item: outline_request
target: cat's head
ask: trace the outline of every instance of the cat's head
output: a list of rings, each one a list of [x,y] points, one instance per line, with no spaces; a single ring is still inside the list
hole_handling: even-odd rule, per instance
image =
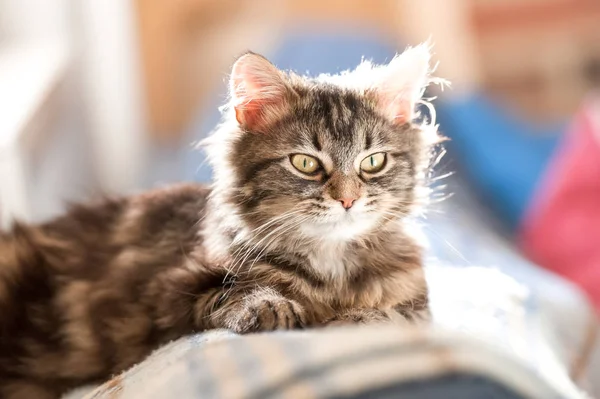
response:
[[[242,55],[234,64],[230,79],[230,103],[226,106],[224,123],[209,139],[209,158],[215,172],[216,190],[225,196],[220,198],[230,203],[249,227],[269,226],[269,230],[312,238],[356,239],[390,222],[403,218],[411,213],[419,198],[431,148],[439,140],[434,125],[415,123],[416,109],[426,86],[431,82],[429,46],[422,45],[410,49],[397,56],[387,65],[376,66],[364,61],[355,70],[337,75],[308,78],[281,71],[260,55],[249,53]]]

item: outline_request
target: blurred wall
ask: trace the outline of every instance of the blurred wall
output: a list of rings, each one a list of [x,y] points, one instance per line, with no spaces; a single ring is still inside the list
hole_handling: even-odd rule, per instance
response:
[[[100,186],[106,193],[121,193],[131,191],[139,187],[147,160],[146,156],[147,146],[146,115],[139,56],[140,52],[137,34],[137,24],[132,0],[88,0],[82,1],[72,0],[77,17],[72,37],[77,38],[77,66],[79,70],[81,82],[81,95],[85,105],[87,124],[93,150],[93,159]]]
[[[66,40],[69,34],[70,16],[70,0],[0,0],[0,41],[5,43],[9,40],[27,41],[44,39],[47,40]]]
[[[482,61],[482,68],[485,78],[483,82],[484,88],[526,118],[535,120],[548,121],[563,120],[570,117],[581,104],[582,99],[593,85],[589,75],[589,68],[600,62],[600,2],[596,0],[475,0],[473,4],[473,24]]]
[[[0,177],[0,224],[7,225],[11,216],[29,220],[37,220],[56,213],[63,208],[61,198],[73,195],[78,178],[88,170],[86,162],[78,161],[68,153],[56,154],[51,149],[56,141],[73,143],[75,147],[80,147],[79,132],[83,127],[78,111],[71,107],[73,95],[72,62],[72,50],[69,37],[70,9],[68,0],[47,1],[41,0],[0,0],[0,103],[3,113],[0,129],[0,166],[3,170]],[[80,148],[73,153],[83,154]],[[63,158],[70,164],[60,163]]]
[[[10,161],[0,163],[0,211],[0,223],[6,226],[11,215],[30,220],[44,219],[63,210],[66,200],[82,200],[103,193],[112,194],[132,191],[139,187],[145,164],[146,131],[135,21],[130,0],[0,0],[0,103],[5,113],[0,128],[0,138],[10,138],[5,146],[1,146],[2,157]]]

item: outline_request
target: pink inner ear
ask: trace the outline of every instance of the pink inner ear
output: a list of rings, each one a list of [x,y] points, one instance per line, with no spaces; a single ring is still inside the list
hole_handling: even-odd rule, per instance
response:
[[[252,74],[247,72],[247,65],[237,63],[233,68],[232,75],[233,96],[235,100],[235,110],[236,118],[242,126],[255,125],[260,116],[261,102],[259,98],[260,88],[253,79]]]
[[[258,97],[253,98],[253,97],[247,94],[249,89],[244,89],[238,84],[239,92],[235,106],[234,105],[236,118],[240,125],[252,128],[259,123],[263,107],[267,105],[267,101]],[[246,84],[246,82],[240,82],[240,84]]]
[[[415,116],[415,106],[420,100],[424,90],[428,83],[430,52],[428,43],[410,48],[400,55],[395,57],[389,64],[377,70],[380,74],[374,86],[375,91],[379,95],[378,99],[381,110],[389,120],[397,124],[411,123]]]
[[[401,94],[396,95],[384,94],[381,99],[386,115],[394,124],[404,124],[409,122],[413,119],[414,105],[412,105],[410,100],[406,98]]]
[[[253,130],[258,129],[266,122],[268,117],[267,113],[269,106],[274,106],[278,103],[273,99],[259,98],[248,98],[247,101],[235,106],[235,113],[238,123],[243,126]]]
[[[234,65],[230,83],[237,122],[241,125],[250,129],[258,129],[266,120],[270,111],[275,111],[278,105],[282,102],[285,95],[286,85],[280,73],[269,61],[255,54],[248,54],[240,58]]]

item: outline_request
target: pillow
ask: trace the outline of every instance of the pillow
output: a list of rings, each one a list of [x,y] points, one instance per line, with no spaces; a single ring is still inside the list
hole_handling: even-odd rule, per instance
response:
[[[459,98],[447,99],[436,103],[437,114],[441,133],[451,139],[447,146],[453,152],[456,163],[475,188],[481,193],[508,228],[516,229],[529,202],[536,185],[556,147],[564,126],[560,124],[544,126],[537,126],[520,119],[503,109],[500,105],[493,102],[482,93],[472,93]]]

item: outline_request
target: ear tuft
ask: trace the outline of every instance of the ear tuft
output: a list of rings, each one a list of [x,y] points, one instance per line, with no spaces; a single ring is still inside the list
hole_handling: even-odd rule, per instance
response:
[[[270,112],[283,108],[288,90],[288,86],[282,72],[278,69],[265,58],[252,52],[248,52],[237,59],[232,68],[230,80],[230,94],[238,122],[243,126],[252,130],[257,129],[265,122]]]
[[[375,89],[377,100],[385,115],[397,124],[410,123],[415,117],[415,105],[420,101],[425,89],[430,82],[430,68],[431,48],[429,43],[425,43],[418,46],[406,49],[402,54],[398,55],[386,66],[381,66],[379,78],[375,83]]]

